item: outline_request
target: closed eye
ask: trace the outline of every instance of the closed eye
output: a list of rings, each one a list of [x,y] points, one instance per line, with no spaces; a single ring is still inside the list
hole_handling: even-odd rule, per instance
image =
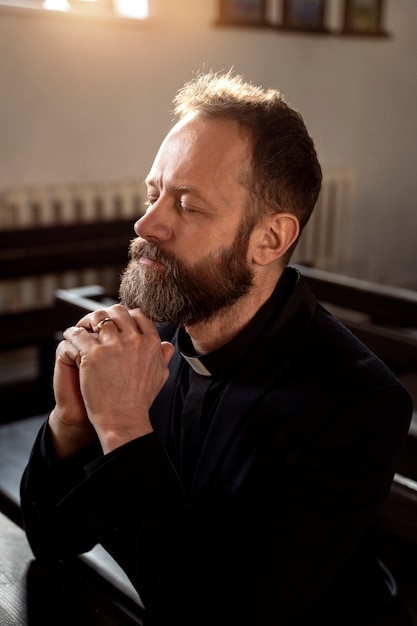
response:
[[[196,213],[201,212],[201,211],[182,202],[180,202],[179,205],[181,212],[186,213]]]
[[[148,207],[152,206],[157,200],[158,198],[155,196],[148,196],[148,198],[145,202],[145,206]]]

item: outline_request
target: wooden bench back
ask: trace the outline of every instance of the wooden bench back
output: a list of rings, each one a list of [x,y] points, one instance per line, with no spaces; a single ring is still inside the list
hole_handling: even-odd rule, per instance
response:
[[[326,306],[369,347],[397,373],[417,368],[417,291],[386,285],[382,285],[363,280],[302,266],[297,266],[307,281],[318,300]]]
[[[106,277],[106,295],[114,297],[117,292],[120,274],[127,264],[129,244],[135,235],[133,228],[134,220],[130,218],[66,224],[0,231],[0,350],[3,368],[7,367],[11,355],[29,348],[36,351],[36,378],[9,382],[9,377],[5,377],[5,382],[0,379],[0,401],[15,407],[15,414],[17,418],[48,410],[51,403],[51,380],[56,342],[54,333],[58,330],[53,291],[67,279],[69,273],[73,273],[78,284],[85,284],[85,274],[94,276],[95,282],[102,275]],[[20,296],[22,292],[25,296],[23,301]]]
[[[0,232],[0,280],[6,280],[39,275],[49,273],[58,273],[91,267],[113,266],[123,268],[127,263],[129,242],[134,237],[133,222],[131,218],[107,221],[79,223],[3,231]]]
[[[346,309],[362,312],[369,316],[374,323],[392,325],[396,327],[408,327],[417,328],[417,291],[394,286],[378,284],[373,282],[300,265],[296,266],[307,280],[318,299],[323,302],[328,302]]]

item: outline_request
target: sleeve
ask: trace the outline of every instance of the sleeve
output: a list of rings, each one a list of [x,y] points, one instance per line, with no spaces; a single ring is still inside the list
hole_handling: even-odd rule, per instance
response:
[[[75,489],[85,479],[84,464],[102,454],[99,442],[91,444],[70,459],[58,462],[54,457],[49,434],[48,421],[46,420],[39,432],[33,446],[28,463],[22,476],[20,487],[20,500],[24,527],[34,555],[41,560],[58,559],[88,551],[97,541],[90,527],[86,525],[82,509],[74,511],[67,521],[58,518],[58,504],[66,494]]]

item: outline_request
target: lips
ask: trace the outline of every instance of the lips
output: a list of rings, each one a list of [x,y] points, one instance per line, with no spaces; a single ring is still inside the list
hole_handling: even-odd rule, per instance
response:
[[[138,259],[138,263],[143,265],[157,267],[164,267],[164,265],[160,262],[154,259],[152,259],[145,255],[143,255]]]
[[[129,255],[132,262],[143,267],[145,269],[147,267],[155,269],[166,269],[170,263],[170,257],[164,253],[155,244],[136,238],[138,239],[133,240],[130,247]]]

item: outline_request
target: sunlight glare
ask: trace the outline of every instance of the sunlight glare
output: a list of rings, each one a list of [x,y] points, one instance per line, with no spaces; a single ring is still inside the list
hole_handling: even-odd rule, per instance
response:
[[[131,18],[142,19],[146,19],[148,16],[148,0],[115,0],[115,10],[118,15]]]
[[[70,5],[67,0],[44,0],[43,4],[43,8],[48,10],[63,11],[67,11],[71,9]]]

